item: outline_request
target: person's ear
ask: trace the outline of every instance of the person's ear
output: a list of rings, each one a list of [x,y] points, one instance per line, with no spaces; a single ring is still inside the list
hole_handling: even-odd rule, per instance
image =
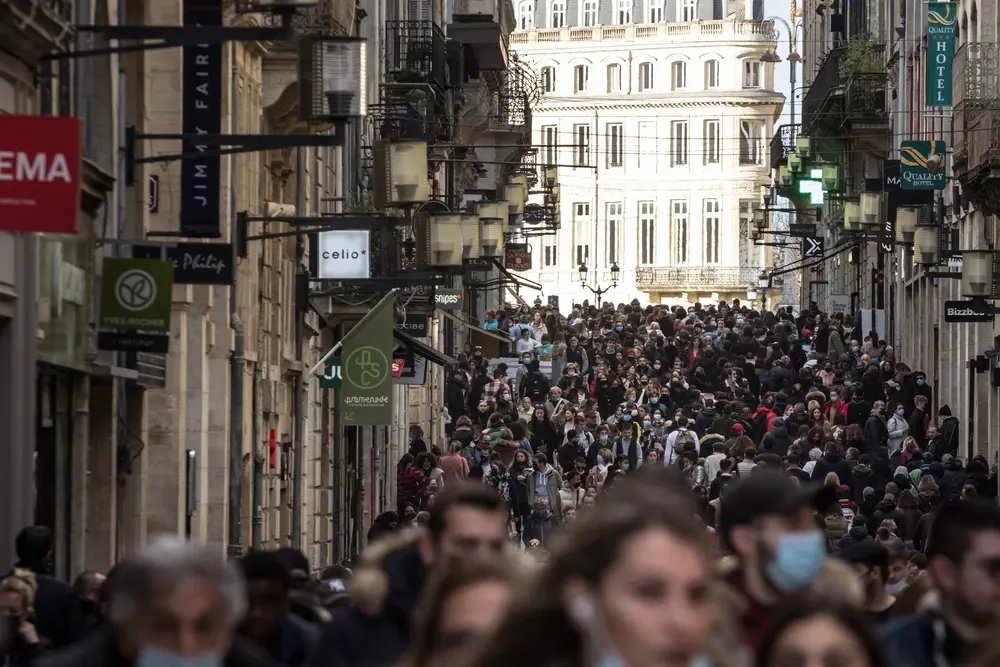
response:
[[[936,556],[928,562],[927,570],[932,576],[934,581],[942,590],[949,591],[955,590],[958,585],[958,570],[952,562],[943,556]]]
[[[734,552],[741,557],[745,557],[749,554],[753,553],[756,539],[750,526],[740,526],[732,527],[729,532],[728,540]]]
[[[433,538],[428,530],[421,529],[417,544],[421,559],[425,564],[430,565],[436,560],[436,550]]]

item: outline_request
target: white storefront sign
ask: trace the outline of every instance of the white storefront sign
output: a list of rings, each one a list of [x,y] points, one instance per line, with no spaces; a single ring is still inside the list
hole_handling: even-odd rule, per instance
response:
[[[371,277],[370,230],[329,230],[318,233],[317,249],[318,279],[367,279]]]

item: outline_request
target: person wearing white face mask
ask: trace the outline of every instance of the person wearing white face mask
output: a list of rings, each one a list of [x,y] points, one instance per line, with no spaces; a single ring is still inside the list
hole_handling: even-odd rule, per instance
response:
[[[909,425],[905,415],[905,407],[900,403],[895,406],[893,414],[887,422],[889,455],[900,452],[904,438],[908,435]]]
[[[721,500],[718,533],[724,546],[734,554],[739,565],[725,577],[725,582],[742,603],[741,642],[747,648],[756,649],[772,613],[783,601],[809,587],[824,568],[827,549],[825,533],[817,524],[814,515],[818,512],[822,513],[837,502],[835,489],[830,486],[800,485],[796,479],[775,471],[764,470],[755,472],[737,483],[727,486]]]

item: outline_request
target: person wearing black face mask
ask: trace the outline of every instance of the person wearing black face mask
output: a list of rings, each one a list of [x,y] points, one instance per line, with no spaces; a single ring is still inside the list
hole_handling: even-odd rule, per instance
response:
[[[866,401],[863,391],[856,390],[852,393],[850,403],[847,408],[846,423],[848,426],[855,424],[863,427],[871,413],[871,404]]]
[[[100,594],[106,578],[104,574],[96,571],[86,571],[77,576],[73,583],[73,588],[79,599],[81,612],[81,619],[84,625],[84,631],[87,632],[98,626],[104,620],[100,607]]]
[[[30,620],[37,584],[34,574],[30,570],[16,569],[0,583],[0,642],[3,664],[7,667],[31,667],[38,655],[47,644],[39,635],[35,627]]]

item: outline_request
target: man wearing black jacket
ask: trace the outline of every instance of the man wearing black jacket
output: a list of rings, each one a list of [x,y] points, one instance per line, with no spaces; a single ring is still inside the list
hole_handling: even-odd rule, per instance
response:
[[[55,648],[67,646],[80,638],[85,629],[77,597],[70,585],[50,575],[49,570],[53,553],[53,535],[49,528],[42,526],[30,526],[21,530],[16,537],[15,547],[18,560],[17,567],[31,570],[36,575],[37,589],[34,603],[35,625],[40,635],[49,641],[51,646]]]

